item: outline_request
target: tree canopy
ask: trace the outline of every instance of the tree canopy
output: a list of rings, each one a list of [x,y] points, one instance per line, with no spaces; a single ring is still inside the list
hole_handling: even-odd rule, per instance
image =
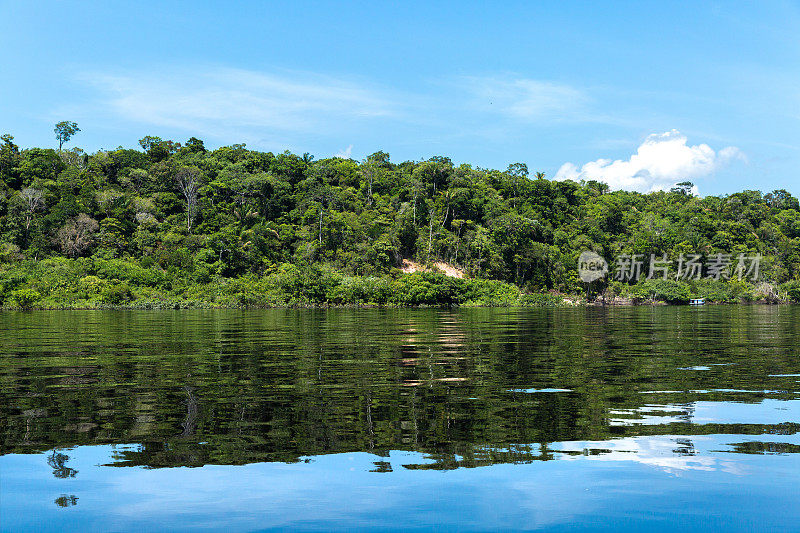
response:
[[[583,250],[593,250],[611,262],[621,253],[676,257],[682,253],[763,255],[762,279],[776,286],[800,283],[800,205],[786,189],[764,193],[752,190],[721,196],[696,197],[692,183],[684,181],[671,190],[646,194],[609,190],[605,183],[554,181],[518,162],[501,171],[458,164],[443,156],[420,161],[391,162],[390,155],[380,150],[361,161],[251,150],[241,143],[210,150],[194,136],[184,144],[147,135],[139,143],[141,149],[120,148],[87,154],[80,150],[20,149],[6,133],[0,146],[0,260],[6,270],[21,262],[68,258],[72,261],[118,261],[165,276],[177,287],[225,279],[262,278],[295,269],[321,269],[342,276],[397,278],[403,258],[427,265],[444,261],[464,271],[468,278],[503,281],[529,293],[548,291],[579,294],[587,289],[577,276],[577,258]],[[75,123],[61,122],[56,129],[60,146],[79,130]]]
[[[69,121],[61,121],[56,124],[54,130],[55,136],[59,143],[59,152],[62,148],[63,144],[67,143],[75,133],[81,131],[77,124],[77,123]]]

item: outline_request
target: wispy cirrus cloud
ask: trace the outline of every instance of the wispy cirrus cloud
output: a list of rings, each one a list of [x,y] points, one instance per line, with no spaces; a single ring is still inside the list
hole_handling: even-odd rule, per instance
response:
[[[363,140],[384,136],[387,128],[404,132],[405,138],[416,140],[430,136],[438,142],[468,135],[498,140],[517,135],[519,127],[538,122],[543,125],[555,120],[576,120],[590,99],[584,91],[565,84],[519,77],[473,77],[450,78],[444,88],[433,81],[426,87],[411,91],[373,84],[367,81],[303,72],[260,71],[220,67],[164,68],[142,71],[82,73],[78,80],[93,89],[85,105],[73,105],[58,115],[85,116],[107,115],[113,120],[149,125],[158,133],[167,130],[167,134],[199,135],[224,142],[244,141],[257,146],[283,149],[307,146],[310,139],[324,139],[328,145],[337,145],[343,136]],[[343,150],[340,155],[350,157],[353,153]],[[475,125],[465,129],[464,125],[471,122]]]
[[[583,123],[613,123],[621,119],[600,113],[599,95],[588,89],[553,81],[510,75],[450,78],[443,87],[431,81],[428,86],[406,91],[347,78],[303,72],[269,72],[221,67],[185,67],[109,73],[91,72],[80,75],[80,81],[93,89],[82,113],[71,110],[58,116],[95,116],[105,114],[115,122],[147,125],[155,135],[199,135],[209,141],[242,142],[268,149],[304,151],[314,144],[327,146],[330,154],[346,158],[354,157],[352,144],[341,150],[343,137],[359,145],[383,144],[389,131],[395,143],[443,147],[474,137],[489,145],[504,147],[510,139],[530,136],[533,129],[552,128],[555,123],[567,128]],[[628,160],[599,159],[580,166],[564,163],[556,175],[560,179],[592,179],[608,182],[611,187],[645,191],[669,187],[677,181],[708,175],[741,153],[731,147],[716,152],[706,145],[689,146],[686,137],[674,131],[650,136]]]
[[[745,156],[738,148],[731,146],[716,151],[706,144],[688,146],[686,136],[674,129],[668,132],[649,135],[639,147],[636,153],[626,160],[598,159],[584,164],[580,167],[572,163],[566,163],[560,167],[556,175],[557,180],[593,180],[607,183],[611,189],[622,189],[643,192],[668,189],[678,182],[707,176],[735,159],[746,160]]]
[[[397,106],[379,91],[345,79],[304,73],[273,74],[232,68],[205,68],[112,74],[90,73],[81,76],[82,81],[92,86],[99,94],[93,103],[126,120],[162,127],[196,132],[211,136],[236,138],[282,134],[286,132],[310,132],[333,129],[357,122],[391,118],[397,114]]]
[[[464,85],[471,95],[473,105],[483,111],[499,113],[509,118],[527,121],[562,119],[574,119],[585,113],[590,98],[584,90],[562,83],[518,77],[465,77]]]

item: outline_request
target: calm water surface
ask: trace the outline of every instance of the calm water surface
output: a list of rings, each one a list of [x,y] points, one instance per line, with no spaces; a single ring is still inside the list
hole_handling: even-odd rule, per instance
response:
[[[319,310],[0,313],[0,528],[4,531],[291,530],[500,530],[797,531],[800,527],[800,307],[739,307],[516,310]]]

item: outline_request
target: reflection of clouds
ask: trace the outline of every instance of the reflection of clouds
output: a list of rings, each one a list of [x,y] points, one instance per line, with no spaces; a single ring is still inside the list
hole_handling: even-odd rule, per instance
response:
[[[556,454],[557,459],[566,460],[611,461],[632,462],[653,466],[672,473],[689,470],[720,471],[740,475],[745,473],[734,460],[729,458],[721,459],[707,454],[722,445],[720,436],[649,436],[647,437],[634,437],[608,441],[581,441],[557,443],[550,446],[552,450],[565,453]],[[603,453],[592,454],[588,451],[602,449]]]
[[[682,404],[648,404],[637,408],[609,410],[609,414],[615,417],[609,420],[610,426],[657,425],[681,422],[688,422],[696,424],[751,424],[768,425],[792,422],[800,422],[800,400],[781,400],[768,398],[757,402],[749,403],[728,401],[724,402],[699,401]],[[723,392],[746,393],[755,391],[742,391],[727,389],[719,389]]]
[[[657,405],[650,404],[639,407],[628,409],[617,409],[609,410],[609,415],[616,416],[616,418],[609,418],[609,426],[655,425],[658,425],[679,422],[690,422],[693,411],[692,404],[671,404]]]
[[[515,504],[526,513],[525,530],[537,530],[575,522],[578,516],[595,513],[602,507],[602,503],[598,501],[593,496],[589,490],[591,483],[583,476],[583,472],[562,472],[559,481],[555,483],[548,477],[535,477],[531,479],[519,480],[510,483],[507,497],[514,493]]]
[[[315,520],[339,523],[359,519],[359,509],[371,513],[397,505],[393,498],[377,495],[366,488],[359,488],[355,481],[365,475],[373,475],[375,455],[366,453],[317,456],[313,461],[290,464],[272,463],[256,463],[240,467],[208,465],[197,469],[126,470],[114,480],[113,489],[117,494],[126,495],[113,510],[113,514],[126,521],[135,520],[142,516],[163,516],[166,521],[170,512],[177,512],[186,517],[181,526],[214,529],[226,529],[235,523],[234,529],[288,528],[301,517],[306,516]],[[211,501],[216,512],[206,510]],[[309,509],[314,509],[313,517],[308,515]]]
[[[653,510],[658,521],[669,515],[676,527],[714,512],[721,517],[730,511],[731,490],[746,491],[747,499],[735,511],[760,524],[774,515],[764,515],[762,501],[787,511],[783,523],[796,518],[796,488],[799,454],[776,458],[734,452],[745,443],[800,443],[800,435],[734,435],[719,434],[703,436],[642,436],[603,441],[570,441],[545,445],[525,444],[509,447],[508,451],[558,459],[524,464],[499,464],[486,468],[463,468],[447,472],[402,468],[411,464],[433,464],[436,460],[422,453],[393,451],[386,456],[360,452],[317,456],[297,463],[255,463],[238,466],[207,465],[201,468],[109,468],[101,466],[114,456],[114,446],[79,446],[69,453],[82,475],[70,481],[70,492],[81,498],[80,514],[67,515],[52,499],[67,487],[41,467],[42,455],[0,455],[4,481],[3,490],[19,494],[23,487],[27,497],[16,500],[9,530],[58,529],[91,530],[103,523],[104,529],[139,531],[157,526],[165,530],[210,530],[245,531],[271,529],[340,530],[378,529],[376,524],[397,529],[512,530],[574,525],[589,517],[597,529],[616,529],[633,515],[643,519],[629,529],[646,530],[649,517],[642,514],[642,509]],[[761,529],[780,530],[771,521]]]
[[[454,469],[458,467],[469,467],[508,464],[542,463],[548,460],[579,462],[583,461],[633,463],[655,467],[665,472],[675,474],[688,471],[722,472],[742,476],[748,472],[743,466],[741,458],[729,453],[737,453],[736,446],[742,447],[748,442],[762,444],[767,435],[755,435],[747,437],[740,435],[715,434],[702,436],[666,435],[630,437],[604,441],[568,441],[545,444],[521,444],[504,447],[488,447],[472,449],[472,462],[461,462],[461,457],[455,456],[454,460],[444,465],[435,461],[435,455],[403,454],[403,460],[413,459],[413,462],[397,462],[397,454],[392,464],[393,468],[426,469]],[[767,440],[776,441],[771,443],[776,449],[781,443],[792,445],[800,440],[800,434],[787,435],[769,435]],[[746,442],[730,444],[736,440],[743,440]],[[419,461],[419,457],[426,457],[426,462]]]

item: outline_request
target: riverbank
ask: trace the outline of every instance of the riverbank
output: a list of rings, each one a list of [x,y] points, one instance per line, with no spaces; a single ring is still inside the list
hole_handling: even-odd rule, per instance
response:
[[[788,284],[779,287],[768,283],[753,284],[736,280],[647,280],[634,285],[612,282],[587,296],[576,291],[556,291],[540,292],[498,280],[453,277],[438,271],[420,271],[405,273],[397,268],[385,276],[353,276],[320,265],[299,265],[286,263],[272,267],[260,274],[248,274],[238,277],[147,267],[133,261],[122,260],[49,258],[43,260],[0,264],[0,309],[191,309],[214,308],[449,307],[570,307],[584,305],[652,305],[685,304],[694,298],[701,298],[710,304],[770,304],[800,301],[800,286]]]
[[[451,277],[441,272],[429,271],[404,274],[400,270],[384,276],[354,276],[316,265],[281,264],[262,274],[250,274],[233,278],[205,273],[201,276],[181,271],[171,271],[152,267],[146,268],[134,262],[116,259],[109,260],[52,258],[36,262],[31,261],[0,266],[0,306],[9,309],[145,309],[319,307],[359,307],[370,306],[393,307],[449,306],[496,307],[524,306],[529,307],[570,305],[560,293],[529,293],[512,284],[496,280]]]
[[[391,309],[414,308],[418,309],[431,308],[561,308],[588,307],[614,308],[637,307],[689,307],[689,304],[680,304],[657,301],[635,301],[624,299],[603,302],[599,300],[588,302],[575,296],[575,299],[563,298],[559,301],[548,298],[534,303],[528,303],[501,305],[480,304],[454,305],[416,305],[358,304],[296,304],[259,306],[249,305],[222,305],[210,302],[157,300],[137,301],[122,305],[96,304],[84,305],[83,303],[69,304],[61,306],[47,306],[35,305],[30,307],[10,306],[0,306],[0,311],[70,311],[93,310],[123,311],[144,310],[160,310],[247,309]],[[797,302],[785,301],[774,302],[763,300],[732,303],[708,302],[703,306],[758,306],[797,305]]]

